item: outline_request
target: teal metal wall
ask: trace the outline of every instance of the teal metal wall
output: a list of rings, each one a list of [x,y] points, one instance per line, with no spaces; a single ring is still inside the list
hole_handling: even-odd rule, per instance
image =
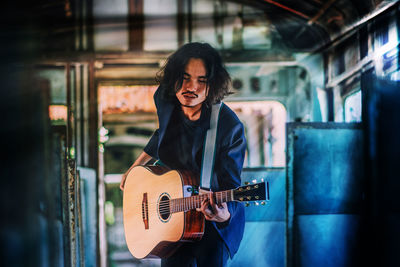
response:
[[[253,204],[245,208],[246,222],[244,236],[240,246],[239,250],[233,259],[228,262],[228,266],[233,267],[249,266],[260,267],[281,267],[285,266],[285,219],[286,195],[285,190],[286,184],[285,177],[286,173],[285,168],[249,168],[242,171],[242,183],[248,182],[253,183],[253,180],[262,181],[262,179],[269,184],[269,190],[270,200],[266,202],[266,206]]]
[[[363,134],[360,124],[316,123],[289,123],[287,127],[287,226],[287,266],[358,266],[361,259],[360,249],[362,232],[365,179],[363,161]]]

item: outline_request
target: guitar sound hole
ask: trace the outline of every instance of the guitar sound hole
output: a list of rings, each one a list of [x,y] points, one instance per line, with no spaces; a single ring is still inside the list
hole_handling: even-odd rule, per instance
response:
[[[166,220],[170,217],[170,202],[168,196],[165,195],[160,198],[159,207],[159,212],[161,219],[165,221]]]

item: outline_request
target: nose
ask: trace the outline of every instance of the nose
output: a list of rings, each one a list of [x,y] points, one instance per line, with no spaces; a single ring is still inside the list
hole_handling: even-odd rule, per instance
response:
[[[187,82],[186,86],[186,90],[192,92],[196,92],[198,87],[198,86],[197,82],[191,80]]]

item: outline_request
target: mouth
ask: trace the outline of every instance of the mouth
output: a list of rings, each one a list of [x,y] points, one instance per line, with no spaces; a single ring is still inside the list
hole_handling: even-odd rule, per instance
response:
[[[189,99],[196,98],[199,96],[197,94],[190,92],[186,92],[182,93],[182,97],[183,96],[186,98],[191,98]]]

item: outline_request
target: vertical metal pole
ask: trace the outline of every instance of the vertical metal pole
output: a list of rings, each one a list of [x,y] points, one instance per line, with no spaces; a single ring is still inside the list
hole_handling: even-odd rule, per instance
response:
[[[89,99],[88,100],[89,106],[89,167],[95,169],[98,177],[100,173],[99,171],[98,130],[98,111],[97,88],[95,82],[95,78],[94,61],[90,60],[88,66],[88,73]],[[100,231],[101,216],[102,208],[98,203],[96,211],[98,215],[96,219],[97,231],[97,252],[98,257],[97,261],[100,267],[106,267],[106,248],[101,244],[103,237],[102,233]],[[96,188],[99,188],[99,177],[96,182]],[[100,199],[98,194],[99,190],[97,190],[96,195],[96,199]]]
[[[99,210],[98,214],[99,230],[99,237],[100,259],[100,267],[107,267],[107,238],[106,234],[105,211],[105,198],[106,198],[105,194],[104,171],[104,163],[103,152],[98,149],[97,151],[98,153],[98,196]],[[98,111],[98,119],[97,121],[98,123],[97,127],[99,130],[102,125],[102,111],[100,105],[97,105]],[[99,86],[96,86],[96,90],[98,91]]]
[[[128,24],[129,30],[129,50],[143,50],[144,38],[144,16],[143,12],[144,8],[144,0],[129,0]]]
[[[71,97],[70,74],[70,65],[68,62],[65,67],[66,90],[67,100],[67,120],[66,143],[67,159],[69,158],[70,154],[69,155],[71,144]]]
[[[75,42],[75,49],[76,51],[80,51],[81,49],[81,12],[80,1],[75,1],[75,28],[74,32]]]
[[[75,80],[74,78],[75,88],[75,99],[76,115],[75,119],[76,139],[76,157],[77,165],[81,167],[82,160],[82,158],[81,153],[82,155],[81,147],[82,141],[81,134],[82,130],[81,123],[82,119],[81,112],[82,109],[81,86],[80,80],[81,81],[80,65],[79,63],[72,65],[74,66]]]
[[[85,23],[86,46],[85,49],[89,51],[93,51],[94,49],[94,25],[93,12],[94,0],[85,0],[85,13],[84,17]]]
[[[178,47],[182,46],[184,44],[185,38],[185,10],[184,6],[185,2],[184,0],[177,0],[177,22],[178,40]]]
[[[98,113],[97,90],[95,86],[94,75],[94,62],[90,60],[88,68],[89,70],[88,76],[89,92],[89,130],[90,134],[89,139],[90,144],[89,145],[90,152],[89,163],[89,167],[97,170],[98,162],[98,157],[97,153],[98,149]]]
[[[81,65],[82,81],[82,118],[83,121],[82,126],[82,144],[83,142],[82,149],[82,162],[81,166],[89,167],[90,147],[89,141],[90,135],[90,127],[89,122],[90,124],[89,117],[90,110],[89,87],[89,65],[86,63]]]
[[[188,13],[188,41],[191,42],[192,42],[192,28],[193,26],[192,21],[193,19],[192,10],[193,12],[192,7],[192,0],[187,0],[188,2],[188,7],[187,5],[188,9],[187,11]]]
[[[81,23],[80,24],[81,34],[80,38],[81,50],[86,51],[87,51],[88,47],[88,44],[87,19],[88,8],[87,1],[82,1],[81,8],[82,10],[80,16]],[[81,1],[77,1],[78,3]]]

